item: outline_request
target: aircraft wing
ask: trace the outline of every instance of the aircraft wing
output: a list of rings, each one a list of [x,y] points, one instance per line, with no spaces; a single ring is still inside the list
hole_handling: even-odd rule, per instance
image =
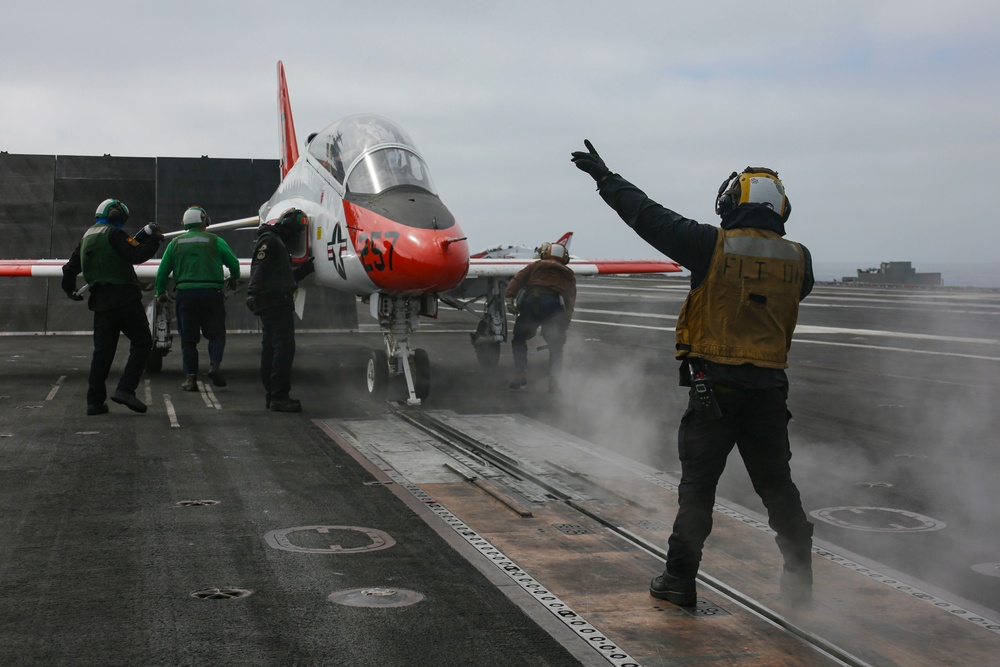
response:
[[[62,266],[67,263],[68,259],[18,259],[0,260],[0,277],[45,278],[62,278]],[[142,280],[154,280],[160,263],[160,259],[154,259],[134,266],[138,278]],[[251,259],[240,258],[241,273],[244,279],[248,278]],[[228,270],[223,266],[224,273],[228,278]]]
[[[62,266],[69,261],[65,259],[0,259],[0,277],[45,278],[62,278]],[[255,228],[260,220],[257,216],[216,223],[211,225],[206,229],[213,232],[231,229]],[[160,259],[152,259],[134,267],[138,278],[144,280],[154,280],[160,263]],[[245,280],[249,275],[250,259],[240,258],[241,273]],[[168,239],[185,233],[185,229],[164,233]],[[224,266],[224,273],[227,278],[229,271]]]
[[[573,258],[567,266],[578,275],[640,274],[681,272],[683,268],[675,262],[666,260],[592,260]],[[536,260],[532,258],[515,258],[503,259],[471,258],[466,279],[512,277],[523,268]]]
[[[38,277],[47,278],[56,277],[61,278],[63,274],[61,268],[69,259],[9,259],[0,261],[0,277]]]

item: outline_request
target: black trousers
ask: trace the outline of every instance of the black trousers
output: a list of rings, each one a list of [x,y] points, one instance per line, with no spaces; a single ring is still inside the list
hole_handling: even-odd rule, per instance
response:
[[[724,470],[727,458],[735,445],[740,453],[754,488],[767,510],[769,526],[777,533],[776,541],[784,558],[786,571],[811,571],[811,540],[813,529],[803,510],[799,492],[791,477],[787,423],[791,416],[786,406],[787,392],[783,387],[763,390],[742,390],[716,391],[723,417],[712,421],[704,416],[697,398],[692,396],[679,428],[678,443],[682,472],[678,498],[679,508],[668,544],[667,573],[680,578],[693,578],[698,572],[704,544],[712,528],[712,513],[718,481]]]
[[[120,334],[124,333],[130,342],[129,355],[117,388],[129,394],[135,393],[152,349],[152,339],[150,327],[145,311],[140,300],[135,300],[119,307],[104,311],[94,311],[93,336],[94,348],[88,381],[87,403],[94,406],[104,404],[107,398],[106,382],[116,353]]]
[[[199,356],[197,346],[202,334],[207,339],[210,364],[221,364],[223,357],[226,339],[226,318],[224,293],[221,289],[200,288],[176,290],[176,308],[178,327],[182,348],[182,368],[187,375],[197,374],[199,367]]]
[[[262,328],[261,367],[262,383],[269,400],[285,400],[289,398],[290,388],[290,375],[295,353],[294,310],[292,304],[282,304],[262,310],[259,314]]]

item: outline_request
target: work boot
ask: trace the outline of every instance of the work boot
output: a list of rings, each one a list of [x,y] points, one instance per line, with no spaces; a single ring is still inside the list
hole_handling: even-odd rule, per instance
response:
[[[269,403],[268,408],[270,411],[296,413],[301,412],[302,408],[299,400],[291,398],[279,399],[272,398]]]
[[[214,385],[218,387],[223,387],[227,386],[227,383],[219,368],[219,364],[215,363],[212,363],[207,375]]]
[[[784,570],[780,579],[780,590],[782,599],[786,601],[794,608],[809,608],[812,603],[812,571],[792,571]]]
[[[136,397],[134,393],[127,393],[120,389],[116,389],[114,393],[110,397],[112,401],[124,405],[131,410],[140,413],[146,413],[148,407]]]
[[[650,595],[655,598],[665,600],[679,606],[694,606],[697,602],[696,584],[694,579],[682,579],[673,576],[664,571],[664,573],[652,579],[650,585]]]
[[[508,385],[509,388],[515,390],[519,389],[527,384],[526,370],[516,370]]]
[[[109,412],[109,406],[105,403],[98,405],[87,405],[87,416],[93,416],[105,414]]]
[[[197,374],[188,374],[185,381],[181,386],[183,391],[192,392],[198,391],[197,378]]]

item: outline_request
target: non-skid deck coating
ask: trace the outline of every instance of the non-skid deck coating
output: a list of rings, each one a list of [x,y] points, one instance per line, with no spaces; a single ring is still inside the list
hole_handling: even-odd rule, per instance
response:
[[[687,611],[648,596],[648,580],[662,570],[662,561],[562,502],[545,499],[545,490],[485,467],[462,454],[451,456],[426,434],[392,415],[374,420],[327,421],[324,427],[339,444],[363,454],[404,492],[437,509],[435,517],[481,548],[480,558],[540,589],[536,603],[559,619],[585,629],[581,642],[591,633],[601,640],[592,646],[612,664],[687,664],[714,662],[731,665],[819,665],[840,663],[734,601],[704,586],[699,589],[699,606]],[[804,610],[792,608],[777,594],[781,560],[771,532],[760,518],[743,509],[719,506],[702,571],[786,618],[790,624],[837,646],[867,665],[947,665],[990,664],[1000,652],[1000,634],[983,626],[993,621],[979,617],[874,570],[868,571],[822,544],[816,547],[814,562],[816,583],[813,606]],[[573,502],[664,550],[676,507],[676,479],[518,415],[457,415],[445,412],[432,415],[546,476],[549,483],[577,496]]]

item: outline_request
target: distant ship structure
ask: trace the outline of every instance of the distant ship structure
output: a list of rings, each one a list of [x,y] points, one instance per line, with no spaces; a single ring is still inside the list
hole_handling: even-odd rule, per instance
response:
[[[917,273],[910,262],[882,262],[879,268],[857,269],[857,277],[844,277],[842,282],[847,283],[873,285],[943,286],[942,273]]]
[[[857,277],[849,276],[844,276],[844,282],[859,285],[918,285],[924,287],[931,286],[938,287],[944,284],[939,273],[917,273],[910,262],[883,262],[878,269],[858,269]]]

